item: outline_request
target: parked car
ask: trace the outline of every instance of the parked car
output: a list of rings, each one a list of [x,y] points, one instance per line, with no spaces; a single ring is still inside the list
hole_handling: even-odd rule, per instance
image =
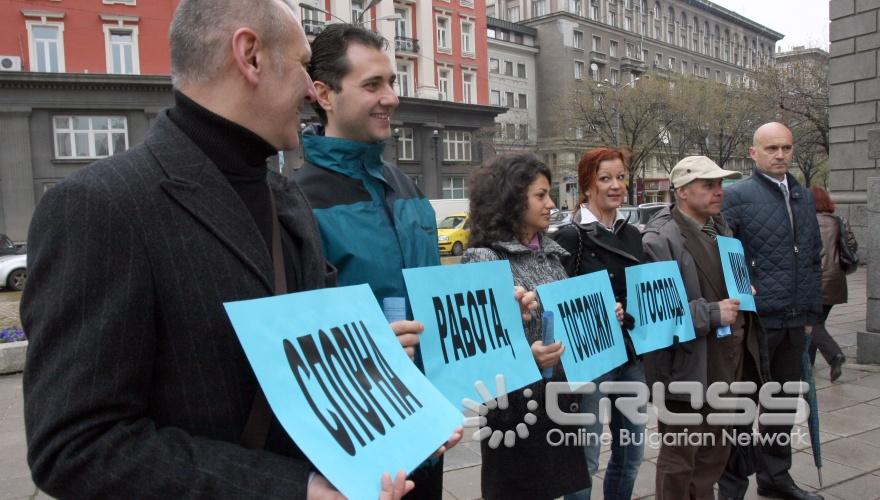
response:
[[[21,245],[15,245],[13,241],[5,234],[0,234],[0,256],[7,255],[12,255],[21,254],[25,252],[25,247]]]
[[[4,286],[8,289],[19,291],[23,291],[27,279],[26,260],[27,258],[25,254],[20,254],[16,255],[9,255],[0,257],[0,286]]]
[[[438,225],[438,243],[440,254],[451,254],[457,256],[461,255],[467,247],[469,238],[469,229],[465,227],[468,219],[468,214],[464,212],[452,214],[443,219]]]
[[[664,208],[670,206],[672,203],[662,202],[653,202],[649,203],[643,203],[638,206],[638,228],[643,231],[645,227],[650,219],[658,212]]]
[[[638,223],[638,208],[630,205],[623,205],[618,208],[618,212],[625,218],[627,223],[635,225],[639,224]]]
[[[567,210],[553,209],[550,216],[550,225],[546,233],[552,234],[558,231],[564,225],[571,223],[572,217],[572,211]]]

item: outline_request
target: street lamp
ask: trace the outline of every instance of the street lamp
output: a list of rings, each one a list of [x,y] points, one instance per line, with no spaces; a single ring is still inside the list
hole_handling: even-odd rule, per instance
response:
[[[399,148],[400,130],[399,128],[395,128],[393,129],[393,133],[392,135],[394,139],[395,151],[395,156],[394,160],[395,162],[399,161],[400,156],[399,153]]]
[[[619,148],[620,146],[620,134],[621,116],[619,108],[619,98],[618,94],[620,90],[629,87],[634,87],[636,82],[640,80],[640,77],[636,77],[631,81],[623,85],[615,84],[611,84],[608,79],[604,79],[604,86],[601,82],[596,86],[600,88],[606,87],[612,90],[615,95],[615,104],[613,109],[615,114],[615,146]]]

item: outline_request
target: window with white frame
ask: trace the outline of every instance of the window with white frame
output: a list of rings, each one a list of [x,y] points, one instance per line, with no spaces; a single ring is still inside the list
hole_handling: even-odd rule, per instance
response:
[[[358,22],[364,10],[364,8],[362,0],[352,0],[351,5],[351,22],[356,23]]]
[[[450,69],[444,68],[438,68],[438,85],[439,99],[442,100],[451,101],[453,97],[451,90],[451,82],[452,78]]]
[[[577,49],[583,49],[583,40],[584,36],[582,31],[574,30],[573,33],[573,47]]]
[[[60,159],[90,159],[107,157],[127,150],[129,146],[127,127],[127,119],[122,116],[80,116],[60,115],[53,118],[55,158]]]
[[[626,43],[625,45],[625,49],[626,57],[630,58],[634,58],[635,56],[635,48],[634,44],[630,43]]]
[[[609,41],[609,56],[612,57],[617,57],[618,55],[618,43],[619,42],[611,40],[613,41]]]
[[[28,31],[30,59],[30,70],[40,72],[65,72],[65,65],[63,35],[64,27],[63,23],[55,22],[26,21]]]
[[[414,95],[413,87],[412,66],[409,62],[397,61],[397,77],[395,82],[398,95],[404,97],[409,97]]]
[[[510,108],[513,108],[515,104],[514,101],[514,93],[512,92],[505,92],[505,99],[503,105]]]
[[[566,7],[567,11],[573,14],[580,15],[581,9],[581,0],[567,0]]]
[[[462,72],[462,92],[463,102],[470,104],[476,103],[475,87],[476,83],[475,73],[471,72]]]
[[[513,62],[511,61],[504,61],[504,74],[508,76],[513,76]]]
[[[546,0],[533,0],[532,5],[532,16],[535,17],[542,16],[546,14]]]
[[[461,21],[461,48],[463,55],[474,55],[474,47],[473,34],[474,24],[470,21]]]
[[[449,39],[449,25],[450,21],[448,17],[438,16],[436,19],[437,43],[438,50],[450,51],[451,47]]]
[[[443,176],[442,199],[463,199],[467,198],[467,192],[465,176]]]
[[[616,85],[618,84],[620,80],[619,75],[619,70],[615,69],[611,69],[610,72],[610,84],[612,85]]]
[[[597,81],[597,82],[601,80],[601,69],[599,65],[591,65],[590,70],[590,76],[592,80]],[[593,69],[593,66],[595,66],[595,69]]]
[[[139,61],[138,36],[138,31],[137,27],[117,27],[106,25],[104,27],[106,50],[106,56],[107,72],[113,74],[140,74]]]
[[[624,19],[624,29],[628,31],[633,31],[633,20],[632,16],[626,16]]]
[[[490,93],[490,104],[496,106],[500,106],[501,104],[501,92],[498,90],[491,90]]]
[[[404,8],[395,8],[395,15],[398,17],[395,21],[395,37],[409,37],[410,30],[408,28],[409,10]]]
[[[444,160],[451,161],[471,161],[471,133],[467,131],[453,130],[444,130]]]
[[[597,36],[593,35],[595,36],[592,36],[592,51],[596,51],[601,52],[601,37]]]
[[[398,141],[398,160],[414,160],[414,137],[413,128],[401,128],[398,130],[399,134]]]
[[[518,93],[520,94],[517,94],[517,107],[521,109],[527,109],[528,106],[527,101],[527,95],[522,93]]]
[[[136,5],[136,0],[102,0],[102,3],[106,5],[111,5],[115,4],[124,5],[128,5],[132,6]]]
[[[529,140],[529,126],[526,124],[521,124],[518,126],[519,132],[519,138],[523,140]]]
[[[577,61],[577,59],[574,63],[574,78],[578,80],[583,79],[585,65],[583,61]]]
[[[494,58],[490,58],[490,72],[493,73],[498,74],[500,70],[500,63],[499,59]]]
[[[600,12],[599,7],[598,0],[591,0],[590,3],[589,14],[589,18],[593,20],[599,20]]]
[[[518,6],[514,7],[509,7],[507,10],[508,21],[513,22],[520,22],[520,10]]]
[[[522,78],[527,78],[526,64],[522,63],[517,63],[517,77]]]

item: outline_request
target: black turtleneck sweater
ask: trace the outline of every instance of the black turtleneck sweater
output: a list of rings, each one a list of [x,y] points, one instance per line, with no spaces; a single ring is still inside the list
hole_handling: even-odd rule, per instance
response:
[[[209,158],[218,168],[244,203],[256,224],[270,255],[272,236],[272,213],[270,201],[270,190],[266,181],[268,171],[266,160],[277,153],[273,146],[251,131],[204,108],[180,92],[174,90],[175,106],[168,111],[169,117]],[[282,244],[285,262],[288,290],[295,291],[299,289],[298,269],[296,265],[299,248],[298,242],[292,241],[287,232],[282,231]]]

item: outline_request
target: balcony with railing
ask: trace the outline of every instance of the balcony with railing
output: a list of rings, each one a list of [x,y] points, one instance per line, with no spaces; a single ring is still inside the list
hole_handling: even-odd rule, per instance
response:
[[[607,56],[605,53],[594,50],[590,52],[590,57],[591,61],[600,64],[607,64],[608,60]]]
[[[322,21],[309,19],[303,19],[302,22],[303,28],[306,35],[318,35],[325,27],[326,23]]]
[[[637,59],[630,57],[625,57],[621,59],[621,64],[620,66],[621,70],[636,73],[642,73],[646,71],[646,67],[645,63]]]
[[[395,50],[398,51],[413,53],[419,53],[419,46],[418,39],[411,38],[399,36],[395,36]]]

